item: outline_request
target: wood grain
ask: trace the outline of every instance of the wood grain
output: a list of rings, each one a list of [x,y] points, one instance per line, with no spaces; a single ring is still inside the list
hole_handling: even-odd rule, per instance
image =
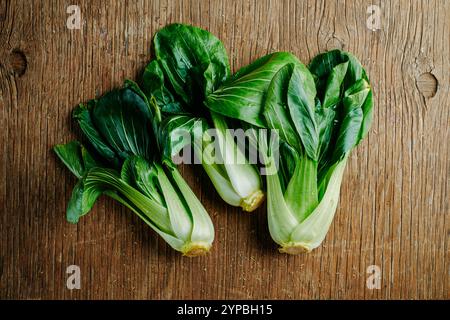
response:
[[[381,30],[372,31],[366,27],[367,8],[373,1],[243,1],[214,0],[194,1],[45,1],[0,1],[0,139],[1,145],[0,188],[0,299],[238,299],[245,298],[330,299],[449,299],[449,135],[450,0],[374,1],[381,9]],[[375,112],[373,126],[368,138],[352,153],[344,178],[339,208],[330,231],[323,245],[311,254],[296,256],[279,255],[268,233],[264,207],[250,215],[225,205],[212,191],[212,185],[200,168],[184,168],[183,173],[212,216],[217,230],[215,245],[210,255],[195,259],[184,258],[172,250],[135,216],[109,199],[102,198],[91,213],[74,226],[66,222],[63,214],[75,180],[50,151],[53,144],[65,142],[80,135],[70,119],[70,112],[77,103],[96,97],[118,85],[127,77],[135,79],[150,58],[151,39],[156,30],[171,22],[185,22],[206,28],[224,41],[234,70],[271,51],[288,49],[307,63],[316,53],[337,47],[350,51],[360,58],[370,75],[375,97]],[[82,30],[68,30],[66,7],[71,4],[81,5]],[[66,268],[71,264],[81,266],[81,290],[68,290]],[[369,265],[378,265],[383,273],[381,289],[369,290],[366,285]]]

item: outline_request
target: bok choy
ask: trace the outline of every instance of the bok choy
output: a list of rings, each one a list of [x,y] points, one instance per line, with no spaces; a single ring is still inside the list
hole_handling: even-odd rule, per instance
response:
[[[261,179],[255,166],[249,162],[245,155],[245,150],[241,150],[236,143],[228,130],[231,126],[229,122],[222,114],[226,114],[219,109],[209,110],[204,103],[207,96],[230,78],[230,69],[226,51],[221,41],[205,30],[193,26],[178,24],[174,24],[166,27],[157,32],[154,38],[155,59],[148,64],[142,76],[141,87],[148,99],[154,99],[161,110],[163,122],[160,138],[166,141],[163,153],[166,158],[172,158],[185,148],[192,148],[196,157],[201,163],[218,193],[228,204],[241,207],[246,211],[254,211],[264,199],[264,195],[261,189]],[[183,130],[192,136],[190,142],[186,139],[180,141],[176,135]],[[214,156],[205,151],[210,150],[216,145]],[[195,130],[200,130],[200,139],[195,138]],[[215,128],[214,135],[210,132],[209,128]],[[239,163],[237,159],[245,159]]]
[[[187,256],[196,256],[208,252],[214,239],[214,229],[210,218],[202,205],[176,168],[174,164],[161,157],[160,150],[165,147],[160,144],[157,138],[161,127],[161,116],[155,100],[149,101],[136,84],[127,80],[123,88],[111,91],[99,99],[80,106],[75,109],[73,115],[88,141],[91,152],[77,141],[55,146],[54,150],[58,156],[79,180],[74,189],[67,210],[68,222],[77,223],[80,217],[88,213],[99,196],[104,194],[118,201],[136,214],[165,240],[171,247]]]
[[[281,252],[293,254],[314,249],[323,241],[333,219],[337,207],[342,179],[349,153],[366,135],[370,126],[372,117],[372,93],[366,73],[358,60],[351,54],[339,50],[335,50],[316,56],[307,67],[287,53],[275,53],[262,58],[237,73],[230,82],[224,84],[208,97],[207,106],[212,110],[220,110],[225,104],[224,115],[249,122],[253,126],[277,130],[281,144],[260,143],[259,148],[265,159],[265,165],[279,161],[278,171],[269,173],[266,177],[268,204],[268,221],[271,237],[280,247]],[[280,56],[286,58],[274,60]]]

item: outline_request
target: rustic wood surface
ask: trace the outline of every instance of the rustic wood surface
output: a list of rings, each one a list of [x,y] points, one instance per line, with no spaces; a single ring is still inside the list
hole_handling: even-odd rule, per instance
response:
[[[388,299],[449,298],[449,140],[450,0],[422,1],[374,1],[381,9],[381,29],[373,31],[367,27],[367,8],[373,1],[213,1],[50,1],[0,0],[0,140],[1,144],[0,189],[0,298],[47,299],[214,299],[269,298],[320,299]],[[135,79],[150,58],[151,39],[156,30],[172,22],[190,23],[208,29],[225,43],[234,70],[271,51],[290,50],[307,63],[316,53],[337,47],[353,52],[364,64],[371,79],[375,100],[374,122],[369,136],[351,155],[342,187],[341,200],[333,225],[323,245],[311,254],[292,256],[279,254],[268,233],[264,207],[250,215],[222,203],[201,168],[184,168],[183,173],[211,214],[216,227],[216,239],[212,252],[206,257],[186,258],[173,251],[134,215],[110,199],[101,198],[91,213],[74,226],[65,221],[65,209],[75,180],[51,152],[51,146],[80,136],[69,115],[77,103],[93,98],[121,84],[126,77]],[[79,4],[83,24],[79,31],[66,28],[69,4]],[[81,267],[81,290],[68,290],[66,268],[73,264]],[[381,267],[381,288],[370,290],[366,284],[370,264]]]

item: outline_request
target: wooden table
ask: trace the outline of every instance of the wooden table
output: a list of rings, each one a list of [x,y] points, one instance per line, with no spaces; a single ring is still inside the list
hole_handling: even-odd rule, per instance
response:
[[[377,26],[377,8],[368,8],[372,1],[155,1],[42,1],[0,1],[0,140],[1,144],[0,189],[0,298],[48,299],[175,299],[179,298],[210,299],[272,298],[299,299],[449,298],[449,131],[450,1],[373,1],[380,9],[380,22]],[[184,167],[183,173],[210,213],[216,227],[216,242],[209,256],[193,259],[182,257],[171,249],[132,213],[106,197],[99,200],[92,212],[74,226],[65,221],[65,209],[75,180],[51,152],[51,146],[81,136],[69,115],[76,104],[98,96],[123,82],[125,78],[136,79],[150,58],[151,39],[156,30],[172,22],[191,23],[208,29],[225,43],[234,70],[271,51],[284,50],[293,52],[306,63],[317,53],[336,47],[353,52],[364,64],[371,79],[375,98],[374,122],[368,138],[351,154],[343,183],[340,204],[332,227],[322,246],[310,254],[291,256],[279,254],[269,236],[264,207],[249,215],[226,205],[219,199],[201,168]],[[78,3],[81,14],[81,29],[67,29],[67,6]],[[69,290],[66,286],[69,265],[79,265],[81,274],[81,289]],[[371,264],[381,269],[381,285],[378,290],[366,286]]]

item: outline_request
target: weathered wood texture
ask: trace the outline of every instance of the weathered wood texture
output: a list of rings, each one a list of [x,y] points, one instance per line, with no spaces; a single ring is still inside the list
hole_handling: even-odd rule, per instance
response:
[[[135,298],[139,299],[212,298],[338,298],[386,299],[449,298],[449,139],[450,1],[374,1],[381,9],[381,30],[371,31],[367,27],[369,1],[127,1],[2,1],[0,5],[0,124],[1,159],[0,174],[0,298],[60,299]],[[251,215],[225,205],[212,191],[211,184],[200,168],[184,168],[183,173],[212,215],[217,230],[215,245],[210,255],[195,259],[184,258],[172,250],[135,216],[109,199],[102,198],[93,211],[75,226],[65,222],[65,208],[75,179],[56,159],[50,149],[54,144],[65,142],[80,135],[70,119],[70,113],[76,104],[99,95],[120,84],[126,77],[135,78],[149,60],[151,41],[154,31],[171,22],[191,23],[208,29],[225,42],[234,70],[273,50],[290,50],[307,63],[318,52],[337,47],[353,52],[364,63],[372,82],[375,99],[375,115],[372,129],[368,137],[351,155],[344,179],[340,204],[333,224],[324,244],[311,254],[292,256],[279,254],[268,233],[264,207]],[[80,4],[82,16],[82,30],[69,30],[66,26],[68,4]],[[73,263],[81,268],[81,290],[66,289],[66,268]],[[366,287],[367,267],[378,264],[382,272],[381,290],[371,290]]]

